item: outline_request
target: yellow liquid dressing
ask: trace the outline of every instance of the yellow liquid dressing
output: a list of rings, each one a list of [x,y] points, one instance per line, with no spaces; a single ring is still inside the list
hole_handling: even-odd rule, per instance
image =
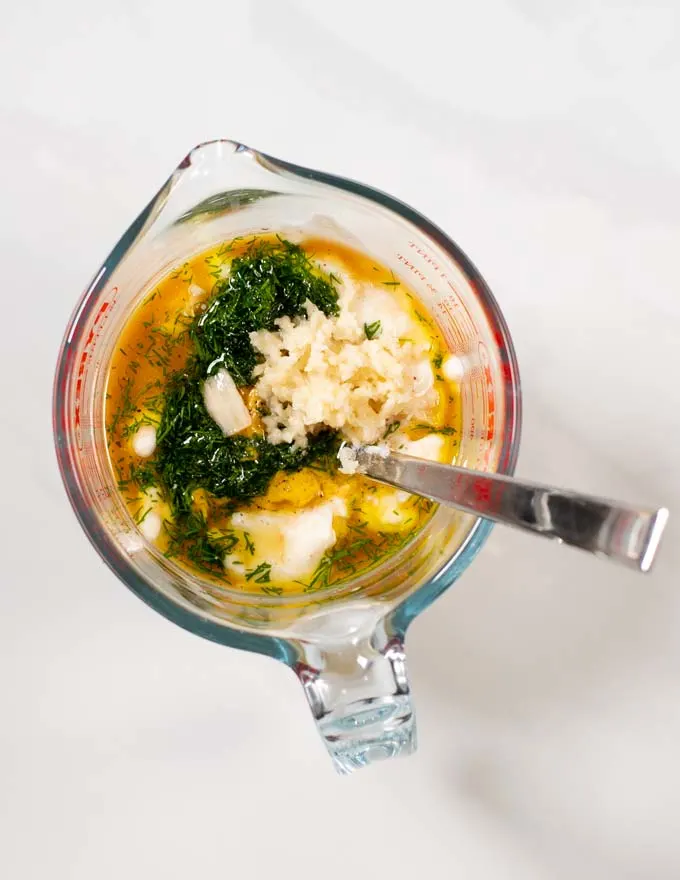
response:
[[[187,536],[179,551],[175,533],[179,525],[167,487],[154,474],[154,433],[160,425],[169,378],[184,367],[194,351],[188,328],[205,309],[213,292],[229,275],[231,262],[254,240],[227,242],[194,257],[165,276],[143,299],[122,331],[112,357],[107,384],[106,417],[109,456],[123,499],[144,537],[196,575],[234,589],[277,595],[314,591],[362,574],[402,548],[429,521],[435,504],[378,484],[361,476],[338,473],[336,460],[312,463],[297,470],[275,473],[264,493],[252,498],[217,498],[201,487],[188,487],[191,510],[219,551],[207,567]],[[401,279],[369,257],[343,245],[317,238],[299,243],[312,264],[351,280],[367,300],[374,296],[379,313],[394,308],[408,317],[407,339],[425,347],[434,375],[432,405],[423,419],[389,426],[389,437],[378,439],[411,454],[447,462],[455,461],[460,435],[460,400],[456,383],[446,379],[441,370],[447,351],[444,340],[426,310]],[[261,404],[252,386],[238,388],[253,420],[243,433],[250,436],[263,435]],[[261,241],[274,241],[274,236],[261,236]]]

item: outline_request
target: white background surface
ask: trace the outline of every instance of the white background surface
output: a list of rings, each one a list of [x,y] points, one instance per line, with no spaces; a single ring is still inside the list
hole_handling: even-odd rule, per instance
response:
[[[680,7],[672,0],[483,0],[471,3],[278,0],[204,2],[30,0],[4,5],[0,30],[0,236],[5,330],[0,348],[2,487],[0,631],[0,875],[8,880],[145,878],[414,876],[504,880],[680,877],[680,472],[678,466],[680,135],[678,116]],[[97,560],[70,511],[55,467],[50,426],[51,377],[62,332],[76,300],[113,242],[191,145],[215,136],[233,137],[285,159],[364,180],[413,204],[450,233],[477,263],[498,297],[515,337],[524,382],[526,419],[519,473],[637,501],[669,505],[676,512],[656,572],[647,579],[498,528],[472,569],[412,628],[408,645],[420,730],[420,753],[342,779],[335,777],[293,675],[271,660],[220,648],[173,627],[127,592]]]

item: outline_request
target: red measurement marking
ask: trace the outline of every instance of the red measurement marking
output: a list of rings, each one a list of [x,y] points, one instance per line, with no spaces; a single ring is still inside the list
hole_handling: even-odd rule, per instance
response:
[[[483,392],[485,404],[485,424],[486,428],[485,437],[487,441],[491,442],[495,435],[495,415],[496,411],[495,402],[495,391],[493,377],[487,348],[482,342],[478,342],[478,348],[483,374]]]
[[[410,248],[414,249],[416,254],[441,278],[449,283],[444,272],[442,271],[440,266],[435,261],[427,252],[415,244],[413,241],[408,242]],[[432,292],[436,294],[438,290],[430,279],[423,275],[422,278],[426,283],[427,288]],[[401,254],[397,254],[398,258],[405,263],[409,262]]]
[[[415,266],[412,262],[407,259],[401,254],[397,252],[397,258],[404,266],[408,270],[413,274],[415,274],[419,279],[423,281],[427,281],[425,274]]]
[[[107,313],[117,300],[118,288],[114,286],[110,293],[110,298],[102,303],[98,308],[84,344],[84,348],[79,359],[75,386],[73,420],[77,446],[82,453],[83,448],[82,431],[82,419],[81,415],[84,389],[84,375],[92,355],[92,351],[103,330]]]
[[[472,338],[477,335],[475,324],[464,302],[462,300],[459,305],[464,315],[458,314],[458,321],[462,323],[470,337]]]
[[[106,312],[112,304],[112,302],[106,301],[102,303],[102,304],[95,317],[94,322],[94,327],[96,325]],[[112,291],[114,301],[117,294],[117,288],[112,289]]]
[[[432,266],[434,270],[440,273],[441,277],[446,277],[439,266],[426,251],[421,248],[412,241],[409,241],[409,247],[415,250],[416,253],[423,258],[424,261],[428,263]]]
[[[473,491],[476,501],[480,506],[489,504],[491,498],[491,488],[487,482],[481,479],[477,479],[473,484]]]
[[[463,353],[468,350],[471,337],[466,335],[457,319],[456,311],[459,305],[449,296],[443,298],[435,305],[434,310],[442,315],[444,320],[443,329],[447,341],[455,353]]]

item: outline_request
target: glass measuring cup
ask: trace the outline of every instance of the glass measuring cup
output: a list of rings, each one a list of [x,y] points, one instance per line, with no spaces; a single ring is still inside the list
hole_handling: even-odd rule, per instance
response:
[[[133,592],[179,626],[222,644],[269,655],[289,665],[303,685],[315,721],[338,770],[346,773],[373,760],[414,751],[415,726],[404,653],[404,636],[411,621],[458,578],[474,557],[492,528],[487,521],[440,508],[413,541],[371,573],[318,591],[283,597],[248,594],[201,580],[173,562],[142,538],[117,490],[106,449],[104,406],[108,365],[120,331],[145,292],[167,272],[195,254],[238,235],[274,230],[294,240],[314,235],[346,243],[375,257],[409,285],[435,318],[460,371],[462,431],[458,463],[477,469],[512,473],[517,455],[520,423],[520,394],[517,364],[506,324],[487,286],[470,261],[444,233],[408,206],[363,185],[282,162],[225,139],[203,144],[192,150],[115,246],[78,304],[67,330],[59,356],[54,389],[54,435],[60,469],[69,498],[85,532],[106,563]]]

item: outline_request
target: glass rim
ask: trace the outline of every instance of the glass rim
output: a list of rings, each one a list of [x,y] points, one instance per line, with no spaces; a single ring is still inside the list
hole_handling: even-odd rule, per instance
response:
[[[238,628],[229,622],[204,617],[198,609],[192,610],[153,587],[124,556],[87,504],[68,451],[66,420],[67,384],[73,368],[73,346],[77,345],[87,327],[94,299],[143,230],[161,211],[170,193],[199,154],[207,147],[228,146],[233,153],[246,153],[271,173],[323,184],[377,204],[401,217],[437,244],[462,270],[483,309],[494,336],[502,366],[503,416],[501,444],[496,471],[512,475],[517,461],[521,428],[521,389],[517,359],[507,323],[492,292],[474,263],[446,233],[414,208],[384,192],[353,180],[289,163],[229,139],[215,139],[198,144],[185,157],[119,240],[78,302],[69,321],[59,352],[53,390],[53,430],[58,464],[70,503],[84,531],[102,559],[118,578],[146,603],[178,625],[213,641],[272,655],[291,663],[293,656],[286,637]],[[466,569],[490,533],[493,523],[478,517],[453,555],[436,572],[392,609],[393,622],[402,630]],[[285,601],[285,597],[267,597],[267,605],[273,607]],[[323,598],[327,600],[334,597],[328,591]],[[349,589],[345,594],[350,598],[354,593]]]

